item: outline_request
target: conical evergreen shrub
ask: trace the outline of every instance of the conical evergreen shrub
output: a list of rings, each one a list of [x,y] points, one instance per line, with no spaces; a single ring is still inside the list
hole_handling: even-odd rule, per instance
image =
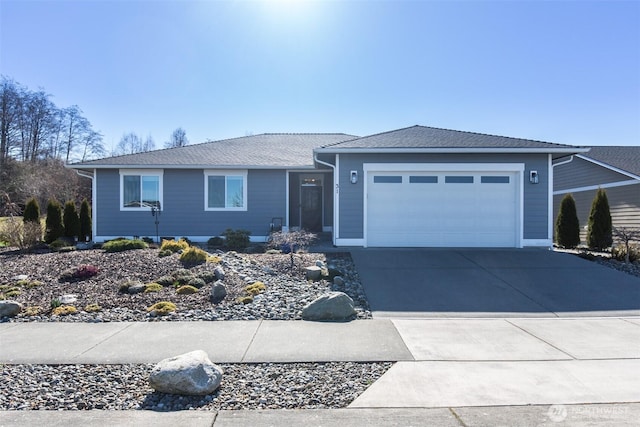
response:
[[[567,194],[562,198],[560,205],[558,215],[556,219],[556,241],[559,246],[565,248],[576,248],[580,243],[580,237],[579,220],[577,214],[575,200],[571,194]]]
[[[603,189],[598,189],[592,203],[590,214],[588,222],[587,240],[588,248],[596,250],[604,250],[612,245],[612,222],[608,200],[606,193]]]
[[[64,236],[72,239],[78,237],[80,233],[80,222],[75,202],[73,201],[66,201],[64,208],[63,220],[64,232]]]
[[[37,199],[31,198],[27,201],[23,215],[23,222],[40,222],[40,208]]]
[[[45,234],[45,243],[51,243],[64,235],[64,228],[62,220],[62,208],[59,202],[55,199],[50,199],[47,205],[47,214],[45,226],[46,227]]]
[[[92,236],[92,227],[91,212],[90,207],[88,202],[85,198],[81,203],[80,214],[80,227],[79,240],[83,241],[87,241],[91,240]]]

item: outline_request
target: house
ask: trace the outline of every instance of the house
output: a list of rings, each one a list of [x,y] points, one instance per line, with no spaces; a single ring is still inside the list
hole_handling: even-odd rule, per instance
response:
[[[554,217],[557,216],[561,199],[568,193],[572,194],[576,202],[576,207],[582,231],[582,240],[586,241],[586,230],[592,202],[599,187],[605,190],[609,202],[613,226],[640,229],[640,146],[593,146],[588,152],[557,159],[554,163]]]
[[[283,223],[283,228],[330,232],[335,246],[519,247],[530,246],[551,246],[553,227],[552,197],[553,191],[553,160],[573,154],[584,153],[589,149],[551,143],[419,126],[362,137],[343,134],[264,134],[76,163],[68,166],[93,179],[93,240],[101,241],[121,236],[155,236],[154,220],[149,211],[159,209],[160,236],[190,237],[193,241],[205,241],[229,228],[250,230],[254,241],[264,241],[274,223]]]

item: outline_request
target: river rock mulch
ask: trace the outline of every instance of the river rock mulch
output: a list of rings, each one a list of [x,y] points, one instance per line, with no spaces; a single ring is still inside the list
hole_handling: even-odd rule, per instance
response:
[[[153,365],[145,364],[117,365],[4,365],[0,367],[0,381],[3,385],[0,395],[0,410],[128,410],[143,409],[159,411],[191,410],[294,409],[344,408],[391,367],[390,362],[374,363],[341,362],[337,363],[246,364],[223,364],[224,373],[221,386],[215,393],[204,396],[181,396],[155,392],[147,382]]]
[[[120,292],[121,285],[127,281],[150,283],[184,268],[177,254],[160,258],[158,249],[133,250],[111,254],[99,249],[58,253],[23,254],[5,249],[0,251],[0,293],[18,290],[18,295],[4,298],[19,301],[26,309],[10,321],[69,322],[228,320],[300,320],[303,307],[326,292],[336,290],[345,292],[354,300],[358,318],[370,318],[369,305],[349,253],[303,253],[294,255],[294,267],[290,269],[290,257],[285,254],[241,254],[234,252],[219,252],[220,262],[201,264],[187,269],[194,274],[207,272],[211,274],[218,264],[225,272],[224,283],[227,289],[227,297],[216,305],[210,301],[211,282],[195,293],[178,295],[174,286],[166,286],[157,292],[132,294]],[[305,280],[304,267],[316,265],[317,261],[340,271],[345,283],[336,285],[326,280],[314,282]],[[77,300],[73,304],[79,312],[69,315],[52,315],[52,301],[59,300],[64,295],[74,295]],[[98,268],[98,275],[76,281],[64,280],[65,272],[82,265],[89,265]],[[168,316],[151,316],[145,309],[159,301],[169,301],[177,305],[177,310]],[[263,282],[266,287],[264,292],[254,297],[251,303],[238,302],[238,298],[244,295],[244,288],[257,281]],[[88,312],[83,309],[91,304],[97,304],[101,309],[96,312]]]

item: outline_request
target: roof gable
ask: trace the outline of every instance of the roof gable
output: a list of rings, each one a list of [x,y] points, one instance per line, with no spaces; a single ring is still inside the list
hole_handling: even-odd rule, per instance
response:
[[[208,142],[181,147],[155,150],[147,152],[111,157],[68,165],[73,168],[141,167],[218,168],[222,167],[263,168],[299,168],[313,167],[313,149],[321,146],[355,138],[355,136],[338,133],[334,134],[282,134],[269,133],[257,135]]]
[[[640,177],[640,146],[594,146],[590,148],[589,152],[582,154],[581,156],[612,167],[635,175]]]
[[[406,128],[339,142],[323,147],[321,151],[362,150],[374,150],[378,149],[395,150],[413,150],[417,149],[424,150],[479,150],[483,149],[508,150],[512,149],[521,150],[527,149],[554,152],[552,151],[576,150],[573,152],[585,151],[573,146],[539,141],[453,130],[421,126],[418,125]]]

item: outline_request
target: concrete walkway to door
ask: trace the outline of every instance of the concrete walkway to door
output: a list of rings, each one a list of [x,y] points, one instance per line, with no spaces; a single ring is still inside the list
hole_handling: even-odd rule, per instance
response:
[[[563,317],[590,316],[599,317],[640,316],[640,279],[580,258],[574,255],[541,249],[475,249],[367,248],[350,250],[354,260],[375,318],[490,317]]]

